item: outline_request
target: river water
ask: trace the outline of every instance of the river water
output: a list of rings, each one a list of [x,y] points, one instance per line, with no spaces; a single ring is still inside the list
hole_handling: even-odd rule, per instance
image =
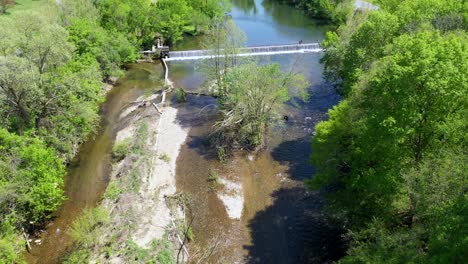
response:
[[[311,83],[309,90],[313,97],[307,102],[287,103],[279,116],[288,115],[289,121],[279,121],[271,126],[266,148],[254,154],[239,151],[225,164],[219,162],[213,149],[208,142],[210,128],[216,118],[216,102],[213,98],[189,96],[187,102],[179,105],[179,122],[190,129],[188,140],[181,150],[177,163],[177,190],[189,194],[195,240],[190,245],[192,258],[203,263],[326,263],[337,259],[343,255],[344,245],[340,237],[342,232],[325,218],[322,211],[323,203],[318,193],[307,192],[302,181],[313,176],[313,169],[308,162],[311,151],[310,141],[316,124],[326,118],[326,112],[341,99],[332,87],[324,82],[320,62],[321,52],[292,55],[278,55],[259,58],[259,63],[279,63],[283,70],[302,73]],[[262,45],[291,44],[299,42],[320,42],[328,28],[311,19],[296,9],[270,1],[252,0],[234,0],[231,14],[234,21],[246,34],[248,45]],[[194,91],[201,89],[205,80],[200,72],[203,67],[203,61],[174,62],[169,62],[170,76],[177,86]],[[214,172],[222,179],[224,184],[241,186],[241,200],[236,203],[243,205],[241,218],[232,219],[222,198],[223,192],[229,192],[233,189],[214,190],[208,181],[208,176]],[[196,48],[196,43],[186,44],[179,49]]]
[[[123,107],[130,102],[135,100],[144,93],[161,86],[161,80],[163,76],[163,70],[160,64],[143,63],[127,65],[126,74],[107,95],[106,101],[100,108],[101,122],[99,131],[88,139],[80,148],[78,154],[71,163],[68,169],[68,173],[65,179],[65,192],[67,199],[55,214],[55,218],[38,237],[41,241],[41,245],[33,246],[32,251],[26,255],[28,263],[60,263],[60,260],[72,245],[68,232],[71,224],[86,207],[94,207],[100,200],[102,195],[106,188],[111,170],[111,152],[116,133],[122,124],[117,121]]]
[[[272,125],[268,135],[266,148],[256,153],[236,152],[231,160],[223,164],[219,162],[207,139],[211,126],[217,117],[215,98],[190,96],[185,104],[172,103],[179,108],[178,121],[183,126],[190,129],[189,136],[177,160],[177,190],[189,194],[191,211],[190,216],[193,220],[194,241],[190,243],[189,248],[192,258],[200,263],[325,263],[338,259],[343,253],[343,244],[340,239],[341,232],[324,218],[322,211],[323,204],[319,194],[305,191],[303,180],[313,176],[313,169],[308,162],[311,151],[310,142],[316,122],[326,119],[326,111],[341,100],[332,87],[324,82],[322,74],[323,69],[319,62],[322,53],[309,53],[294,55],[280,55],[260,58],[260,63],[277,62],[284,70],[302,73],[311,83],[309,90],[313,97],[307,102],[287,103],[280,114],[290,116],[287,122],[279,121]],[[138,64],[130,65],[126,75],[108,95],[106,103],[102,107],[102,122],[100,132],[81,146],[78,156],[72,163],[66,181],[66,192],[68,199],[57,213],[57,217],[46,229],[41,246],[34,247],[31,253],[27,255],[29,263],[58,263],[60,258],[70,247],[70,240],[67,234],[69,226],[85,207],[93,206],[98,203],[107,184],[110,168],[110,155],[116,131],[119,127],[118,116],[123,106],[160,83],[154,81],[161,77],[161,65]],[[313,20],[294,8],[265,0],[233,0],[232,20],[247,34],[247,45],[266,45],[321,41],[328,28]],[[219,194],[210,187],[207,177],[213,170],[228,182],[241,187],[243,208],[240,219],[231,219]],[[171,80],[178,86],[191,90],[198,90],[205,80],[200,73],[202,61],[169,62]],[[179,44],[178,49],[190,49],[199,48],[199,38]]]

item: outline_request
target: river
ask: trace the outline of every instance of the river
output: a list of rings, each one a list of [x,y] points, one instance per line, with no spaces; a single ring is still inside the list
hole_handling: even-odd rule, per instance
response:
[[[290,116],[287,122],[279,121],[271,126],[266,148],[254,154],[238,151],[228,163],[220,163],[207,141],[210,128],[216,117],[216,100],[209,97],[188,96],[187,102],[181,104],[173,103],[179,110],[177,120],[185,127],[190,129],[189,136],[182,148],[177,161],[177,191],[189,194],[192,221],[195,240],[189,244],[189,249],[194,259],[206,263],[325,263],[338,259],[343,253],[343,244],[340,239],[341,231],[326,220],[322,211],[323,203],[318,193],[308,192],[304,187],[303,180],[313,176],[313,169],[308,162],[311,151],[310,140],[317,122],[326,119],[326,111],[339,102],[340,97],[323,79],[320,52],[295,55],[280,55],[260,58],[260,63],[278,62],[282,68],[303,74],[311,83],[309,90],[313,97],[307,102],[287,103],[281,113]],[[47,227],[40,246],[35,246],[28,256],[28,263],[57,263],[70,246],[70,241],[66,231],[84,207],[97,205],[107,184],[110,170],[110,155],[116,130],[120,124],[116,121],[123,106],[157,84],[152,80],[160,78],[160,65],[138,64],[129,66],[126,75],[108,95],[106,103],[102,107],[102,124],[98,133],[81,146],[79,153],[70,167],[66,182],[66,192],[68,199],[56,214],[57,218]],[[247,35],[247,45],[266,45],[321,41],[328,28],[294,8],[266,0],[233,0],[232,19]],[[199,72],[201,61],[169,62],[170,77],[176,86],[196,91],[205,80]],[[238,187],[242,195],[240,219],[232,219],[218,192],[212,190],[206,179],[212,170],[221,176],[224,185]],[[200,48],[198,38],[180,44],[176,49],[189,49]]]
[[[323,81],[323,69],[319,61],[322,55],[318,52],[294,55],[279,55],[258,58],[260,63],[278,62],[284,71],[292,71],[303,74],[311,83],[309,90],[312,96],[308,102],[288,103],[281,114],[289,117],[288,122],[280,121],[271,126],[266,148],[255,154],[239,151],[226,163],[220,163],[207,140],[211,126],[216,118],[216,102],[212,98],[189,96],[187,102],[179,105],[179,121],[182,125],[191,128],[187,142],[182,148],[177,163],[177,190],[189,194],[195,241],[189,246],[194,258],[202,263],[326,263],[339,259],[343,254],[344,245],[341,239],[341,230],[327,221],[322,212],[323,203],[319,193],[307,192],[302,181],[313,176],[313,169],[308,162],[311,151],[310,141],[317,123],[325,119],[328,109],[338,103],[340,98],[334,89]],[[300,42],[320,42],[328,28],[313,20],[294,8],[273,2],[257,0],[234,0],[231,14],[233,21],[245,32],[248,46],[261,45],[290,44]],[[170,76],[177,86],[196,91],[204,83],[204,77],[199,73],[204,63],[200,61],[176,62],[169,62]],[[207,179],[214,170],[227,188],[214,192]],[[239,219],[232,219],[228,206],[235,207],[240,205],[241,215]],[[236,194],[229,196],[232,191],[237,192],[237,201]],[[192,43],[190,48],[198,48]],[[181,48],[187,49],[187,43]]]
[[[78,154],[72,161],[68,169],[68,173],[65,179],[65,192],[67,199],[55,214],[52,222],[47,225],[44,232],[38,236],[42,244],[33,246],[31,252],[26,255],[28,263],[46,264],[51,263],[59,263],[61,258],[71,248],[71,242],[68,231],[72,223],[85,207],[96,206],[106,188],[111,170],[111,151],[118,127],[124,125],[117,122],[123,106],[133,101],[146,92],[160,86],[163,73],[161,65],[144,63],[127,65],[125,76],[119,80],[115,86],[106,96],[106,102],[100,107],[101,121],[100,128],[95,135],[91,135],[85,143],[80,146]]]

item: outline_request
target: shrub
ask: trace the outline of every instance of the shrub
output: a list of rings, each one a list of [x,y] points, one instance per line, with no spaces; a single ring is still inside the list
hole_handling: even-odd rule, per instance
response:
[[[131,146],[130,138],[128,138],[124,140],[115,144],[112,151],[112,158],[117,161],[119,161],[126,157],[130,152]]]

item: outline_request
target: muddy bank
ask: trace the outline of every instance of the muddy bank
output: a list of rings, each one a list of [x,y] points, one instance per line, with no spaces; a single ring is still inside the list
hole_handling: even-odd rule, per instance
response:
[[[158,64],[130,64],[125,76],[117,81],[114,88],[108,92],[106,101],[101,107],[101,123],[97,133],[93,135],[83,144],[79,148],[78,154],[71,162],[68,168],[68,173],[65,179],[65,192],[67,200],[63,204],[58,211],[54,213],[52,220],[45,229],[40,231],[33,240],[40,240],[40,244],[32,243],[33,249],[26,256],[28,263],[59,263],[62,256],[70,249],[72,245],[68,231],[72,222],[81,214],[84,208],[97,206],[106,188],[111,170],[111,152],[116,133],[123,125],[118,122],[122,108],[142,95],[152,93],[155,87],[161,87],[161,81],[163,74],[162,69]]]

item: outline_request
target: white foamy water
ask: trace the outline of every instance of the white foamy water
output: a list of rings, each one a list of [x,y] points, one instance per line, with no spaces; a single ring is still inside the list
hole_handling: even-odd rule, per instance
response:
[[[318,43],[310,43],[308,44],[298,44],[280,45],[262,46],[239,48],[236,56],[242,57],[249,56],[264,56],[285,54],[304,53],[313,53],[322,52],[323,50]],[[169,53],[169,58],[166,59],[166,61],[194,60],[206,59],[210,59],[224,56],[223,52],[222,50],[217,53],[213,50],[191,50],[187,51],[173,51]]]

